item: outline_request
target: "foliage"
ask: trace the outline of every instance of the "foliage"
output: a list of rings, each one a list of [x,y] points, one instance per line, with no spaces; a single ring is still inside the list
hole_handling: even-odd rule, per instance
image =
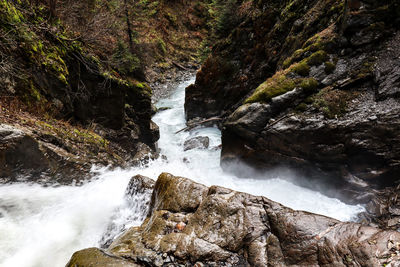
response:
[[[112,63],[113,67],[117,69],[121,73],[125,75],[127,75],[134,72],[138,69],[140,68],[140,61],[137,56],[130,52],[128,46],[124,43],[120,41],[119,41],[117,46],[113,54],[112,59]]]

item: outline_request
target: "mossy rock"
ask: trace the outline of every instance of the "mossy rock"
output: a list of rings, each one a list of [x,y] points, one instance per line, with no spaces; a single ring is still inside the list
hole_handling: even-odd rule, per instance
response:
[[[307,62],[303,61],[303,62],[298,63],[293,66],[292,65],[291,71],[293,71],[298,74],[302,76],[306,76],[309,75],[310,69],[309,64],[308,66]]]
[[[310,93],[315,91],[318,87],[318,82],[313,78],[300,78],[296,79],[288,78],[284,73],[278,73],[260,85],[250,97],[246,99],[244,103],[269,102],[272,98],[283,94],[292,90],[297,87],[302,88],[306,93]],[[290,70],[285,71],[289,72]]]
[[[328,55],[325,51],[321,50],[318,51],[314,53],[306,59],[306,60],[309,65],[320,65],[326,61],[328,60]]]
[[[141,266],[134,263],[118,257],[105,253],[104,251],[97,248],[88,248],[74,253],[71,258],[69,262],[67,263],[66,267],[137,267]]]
[[[332,62],[328,61],[327,61],[323,64],[325,64],[325,69],[324,69],[326,74],[330,74],[333,73],[336,68],[336,64]]]

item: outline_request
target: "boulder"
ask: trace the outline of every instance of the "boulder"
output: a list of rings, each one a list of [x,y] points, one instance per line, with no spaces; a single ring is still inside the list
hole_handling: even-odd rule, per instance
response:
[[[111,255],[102,250],[95,248],[89,248],[84,250],[74,253],[71,259],[67,264],[66,267],[125,267],[137,267],[142,266],[129,261],[128,260]]]
[[[143,263],[150,266],[186,266],[195,264],[209,266],[391,266],[400,260],[400,233],[395,231],[387,231],[350,222],[343,222],[323,216],[301,211],[296,211],[283,206],[264,197],[258,197],[217,186],[206,187],[185,178],[164,173],[159,176],[153,192],[149,214],[141,226],[131,228],[115,240],[107,250],[107,253],[138,263]],[[78,254],[84,259],[85,249]],[[84,267],[91,265],[80,264]]]
[[[102,248],[107,248],[112,242],[114,238],[122,233],[126,228],[126,224],[133,222],[142,221],[147,216],[150,204],[151,197],[155,182],[150,178],[141,175],[137,175],[132,177],[126,189],[124,200],[125,200],[125,205],[122,205],[122,208],[117,209],[114,214],[106,230],[101,239],[100,243]],[[126,223],[120,223],[122,217]],[[131,213],[127,214],[126,212],[127,207]]]
[[[12,176],[16,173],[22,174],[30,171],[38,175],[44,171],[48,170],[49,166],[48,162],[44,153],[40,148],[39,143],[33,138],[21,130],[6,124],[0,124],[0,177]]]
[[[195,149],[195,148],[204,149],[209,147],[209,137],[205,136],[199,136],[197,137],[191,138],[185,141],[184,144],[184,151]]]
[[[4,124],[0,124],[0,182],[11,182],[25,180],[41,182],[48,182],[69,183],[72,181],[70,177],[74,177],[75,180],[80,180],[89,177],[90,165],[78,157],[69,153],[62,148],[54,145],[54,138],[47,138],[46,141],[39,140],[39,138],[27,129],[20,129],[10,125]]]

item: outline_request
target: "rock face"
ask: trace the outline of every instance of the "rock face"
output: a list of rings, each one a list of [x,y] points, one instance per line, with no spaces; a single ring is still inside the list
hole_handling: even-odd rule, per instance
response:
[[[38,181],[45,182],[51,179],[62,183],[65,179],[70,180],[70,176],[78,180],[83,174],[89,172],[90,166],[67,152],[49,143],[39,141],[26,132],[9,125],[0,124],[0,181],[7,182],[29,178],[30,181]]]
[[[222,166],[229,171],[231,163],[240,160],[258,168],[282,166],[289,166],[301,171],[308,176],[325,177],[333,184],[360,190],[371,187],[380,188],[394,185],[399,178],[400,140],[398,134],[400,129],[399,68],[400,57],[399,4],[392,1],[346,1],[347,5],[343,5],[343,1],[303,1],[290,2],[260,1],[247,7],[247,13],[241,9],[241,22],[226,40],[219,42],[197,75],[196,84],[186,89],[186,113],[188,118],[222,115],[226,120],[222,128]]]
[[[341,222],[331,218],[300,211],[294,211],[264,197],[258,197],[216,186],[208,188],[185,178],[164,173],[159,176],[154,189],[149,213],[142,226],[131,228],[113,242],[106,252],[120,259],[128,259],[132,262],[146,266],[181,266],[206,264],[210,266],[394,266],[400,259],[400,233],[393,231],[386,231],[353,223]],[[87,264],[85,253],[90,259],[93,252],[91,248],[74,254],[68,266],[99,266]],[[107,255],[107,261],[111,259]]]
[[[209,138],[206,136],[199,136],[197,137],[191,138],[185,141],[184,144],[184,151],[191,150],[197,148],[208,148],[209,146]]]

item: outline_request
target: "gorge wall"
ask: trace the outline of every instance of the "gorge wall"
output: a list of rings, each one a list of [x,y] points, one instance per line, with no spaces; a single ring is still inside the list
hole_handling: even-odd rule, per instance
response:
[[[400,128],[399,75],[400,57],[399,4],[394,1],[299,1],[260,1],[239,3],[236,15],[239,19],[230,34],[215,45],[211,54],[197,74],[196,83],[186,89],[186,100],[185,109],[187,118],[221,116],[224,120],[222,127],[222,166],[230,171],[238,160],[259,168],[283,166],[294,168],[309,177],[328,177],[328,181],[338,186],[358,190],[368,187],[381,188],[394,185],[399,178],[400,139],[397,134]]]

